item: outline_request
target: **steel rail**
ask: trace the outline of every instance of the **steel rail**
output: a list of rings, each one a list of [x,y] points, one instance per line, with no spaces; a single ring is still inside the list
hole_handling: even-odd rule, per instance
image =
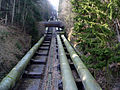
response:
[[[66,57],[64,49],[59,35],[57,35],[57,38],[59,51],[60,63],[62,75],[63,87],[64,90],[78,90],[76,84],[72,75],[72,74],[69,64],[67,60],[67,57]]]
[[[0,90],[7,90],[12,89],[15,85],[15,84],[20,78],[24,71],[30,60],[36,51],[42,43],[45,37],[44,35],[27,53],[18,63],[8,74],[4,79],[3,77],[3,79],[0,83]]]
[[[66,47],[68,51],[73,62],[80,77],[84,86],[85,90],[102,90],[102,89],[91,74],[84,64],[80,58],[74,50],[68,41],[65,37],[66,36],[62,35],[61,36]]]

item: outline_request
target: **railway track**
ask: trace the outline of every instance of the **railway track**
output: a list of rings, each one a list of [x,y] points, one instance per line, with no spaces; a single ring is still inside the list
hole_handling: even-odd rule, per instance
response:
[[[0,90],[11,90],[9,89],[16,90],[102,90],[100,86],[98,85],[93,77],[83,63],[73,48],[67,40],[64,35],[63,31],[56,28],[56,25],[55,27],[51,25],[52,26],[48,27],[44,35],[22,59],[10,72],[1,82],[0,85]]]

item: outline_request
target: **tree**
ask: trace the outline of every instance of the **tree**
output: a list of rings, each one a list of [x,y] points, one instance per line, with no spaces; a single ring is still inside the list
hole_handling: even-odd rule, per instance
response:
[[[0,19],[2,19],[2,23],[10,25],[8,24],[11,24],[17,26],[21,26],[21,27],[23,30],[24,31],[28,33],[34,38],[33,41],[37,41],[37,39],[36,39],[38,32],[37,34],[36,22],[38,22],[42,20],[48,20],[48,19],[50,16],[52,11],[54,11],[53,7],[51,5],[48,1],[49,0],[0,0],[1,6],[0,6],[3,10],[0,13]]]
[[[0,0],[0,10],[1,8],[1,4],[2,0]]]
[[[12,14],[12,18],[11,22],[13,25],[14,20],[15,10],[16,0],[13,0],[13,5]]]

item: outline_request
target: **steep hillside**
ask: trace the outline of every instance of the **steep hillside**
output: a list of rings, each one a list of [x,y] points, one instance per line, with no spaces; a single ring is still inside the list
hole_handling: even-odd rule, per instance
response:
[[[7,74],[13,67],[23,56],[29,49],[31,46],[31,36],[30,36],[27,34],[22,32],[21,30],[14,27],[1,26],[0,24],[0,79],[2,79],[3,78],[5,74]]]

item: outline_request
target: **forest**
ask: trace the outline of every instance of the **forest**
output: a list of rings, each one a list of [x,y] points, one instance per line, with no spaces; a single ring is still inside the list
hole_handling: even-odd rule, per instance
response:
[[[41,56],[43,60],[46,56],[46,62],[42,61],[43,66],[45,70],[41,76],[48,79],[43,80],[43,78],[38,82],[45,81],[46,85],[52,84],[50,85],[54,88],[54,79],[58,80],[57,82],[58,86],[62,87],[62,90],[65,86],[68,81],[70,85],[69,80],[65,78],[65,73],[67,71],[71,70],[71,72],[66,75],[67,78],[72,79],[72,83],[74,87],[80,90],[91,90],[94,88],[89,85],[95,85],[95,88],[102,88],[104,90],[120,90],[120,1],[118,0],[59,0],[58,13],[48,0],[0,0],[0,82],[8,74],[8,78],[9,78],[9,73],[12,68],[18,63],[18,68],[17,68],[21,75],[23,74],[23,76],[28,74],[27,78],[30,76],[27,70],[30,68],[27,65],[31,66],[36,63],[41,65],[41,62],[34,57]],[[30,49],[31,57],[27,59],[23,57]],[[21,60],[26,61],[27,64],[23,63],[19,68],[19,61]],[[63,28],[58,27],[61,25],[53,27],[56,23],[64,25]],[[50,26],[45,27],[42,22],[48,23]],[[63,63],[64,69],[62,66],[60,61],[67,62],[67,64]],[[37,75],[35,71],[32,76]],[[64,73],[65,68],[68,65],[67,69]],[[39,71],[42,67],[37,67]],[[92,89],[85,89],[88,87],[92,88]],[[18,77],[17,78],[21,76],[18,73]],[[31,87],[29,83],[26,84]],[[16,83],[17,79],[15,78],[16,81],[13,81]],[[39,79],[34,78],[36,81]],[[43,53],[47,51],[47,54]],[[67,59],[69,61],[63,61]],[[38,47],[38,42],[39,44],[40,47]],[[21,68],[24,64],[26,65]],[[10,74],[11,75],[15,76],[14,74]],[[26,72],[23,73],[22,70]],[[64,79],[66,81],[64,84]],[[70,90],[68,89],[63,89],[65,90]],[[32,75],[31,76],[29,79],[31,79]],[[58,15],[56,19],[57,13]],[[91,83],[89,82],[91,79]],[[41,34],[41,36],[38,35]],[[41,58],[38,59],[41,60]],[[82,87],[83,85],[84,89]]]
[[[51,12],[55,10],[53,9],[52,5],[47,1],[49,0],[43,0],[45,1],[39,0],[0,0],[0,23],[6,25],[11,25],[19,27],[24,31],[28,33],[33,37],[33,41],[37,39],[36,37],[38,33],[36,26],[36,22],[38,22],[44,20],[48,20],[51,15]]]

